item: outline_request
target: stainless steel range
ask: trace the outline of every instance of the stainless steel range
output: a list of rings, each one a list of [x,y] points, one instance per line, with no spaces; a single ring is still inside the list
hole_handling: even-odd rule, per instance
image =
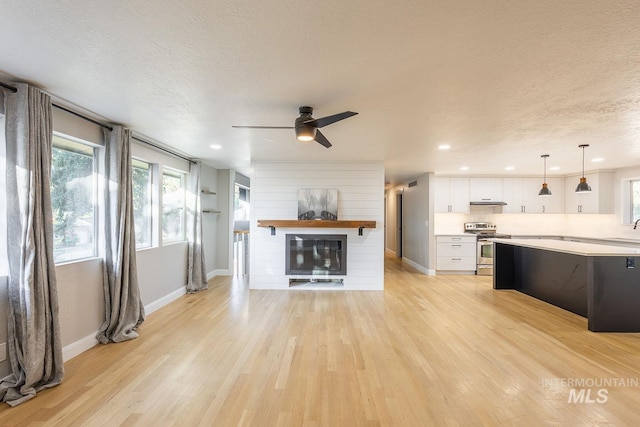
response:
[[[494,264],[493,245],[492,238],[511,238],[510,235],[496,233],[497,225],[487,222],[469,222],[464,224],[465,229],[465,233],[475,234],[477,238],[477,262],[476,275],[493,275],[493,262]]]

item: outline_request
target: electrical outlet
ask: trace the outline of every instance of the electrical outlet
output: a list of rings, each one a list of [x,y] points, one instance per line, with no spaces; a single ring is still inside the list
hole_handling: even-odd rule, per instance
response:
[[[0,362],[4,362],[6,359],[6,342],[2,342],[4,343],[0,343]]]
[[[627,258],[626,261],[626,268],[629,269],[635,268],[635,259],[633,258]]]

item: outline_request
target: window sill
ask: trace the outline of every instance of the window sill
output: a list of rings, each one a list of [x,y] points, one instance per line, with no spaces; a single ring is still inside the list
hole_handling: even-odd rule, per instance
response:
[[[97,256],[93,256],[91,257],[83,258],[79,259],[66,261],[58,263],[55,263],[55,267],[59,267],[66,266],[71,264],[75,264],[84,262],[88,262],[96,260],[102,260],[102,258]]]
[[[175,240],[167,241],[163,242],[161,247],[171,246],[174,245],[181,244],[185,243],[184,244],[188,243],[188,240],[184,239],[185,240]]]

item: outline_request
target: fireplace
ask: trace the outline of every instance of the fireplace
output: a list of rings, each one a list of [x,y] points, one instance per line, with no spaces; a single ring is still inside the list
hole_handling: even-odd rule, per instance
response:
[[[346,265],[347,261],[347,235],[313,234],[286,234],[286,252],[285,256],[286,262],[286,275],[347,275]]]

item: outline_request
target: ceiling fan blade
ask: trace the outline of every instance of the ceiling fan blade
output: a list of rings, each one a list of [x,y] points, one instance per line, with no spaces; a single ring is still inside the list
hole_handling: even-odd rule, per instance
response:
[[[315,139],[315,141],[327,148],[330,148],[332,145],[324,135],[318,130],[316,130]]]
[[[275,126],[242,126],[234,125],[236,126],[232,126],[232,128],[239,128],[258,129],[294,129],[294,127],[290,126],[285,127]]]
[[[321,128],[336,122],[350,117],[359,114],[356,112],[347,111],[329,116],[328,116],[317,119],[313,119],[303,123],[317,128]]]

